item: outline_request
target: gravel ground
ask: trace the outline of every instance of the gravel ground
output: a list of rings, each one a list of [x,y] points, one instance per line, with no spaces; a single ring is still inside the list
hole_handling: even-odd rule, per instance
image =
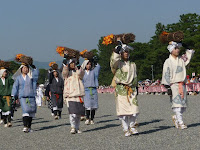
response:
[[[64,107],[63,112],[62,119],[58,120],[54,120],[50,114],[50,110],[45,106],[39,108],[36,117],[33,121],[32,129],[35,131],[31,133],[23,133],[22,130],[21,108],[15,114],[12,128],[6,128],[1,125],[0,128],[0,150],[14,150],[18,149],[21,150],[25,149],[34,150],[41,150],[74,149],[72,150],[81,149],[97,149],[122,150],[131,149],[138,149],[142,150],[145,149],[149,150],[154,149],[163,150],[167,149],[168,150],[174,149],[178,150],[191,149],[193,150],[200,149],[200,108],[199,110],[200,102],[200,96],[189,96],[189,105],[187,110],[184,114],[184,122],[188,125],[188,129],[184,130],[177,129],[174,127],[171,119],[172,111],[170,107],[169,97],[167,96],[142,95],[138,97],[140,109],[140,114],[138,117],[139,126],[138,130],[140,134],[135,136],[125,137],[124,136],[120,122],[116,116],[114,95],[110,94],[99,94],[99,110],[97,111],[94,125],[86,125],[81,121],[80,129],[84,132],[81,134],[70,135],[70,127],[67,106]]]

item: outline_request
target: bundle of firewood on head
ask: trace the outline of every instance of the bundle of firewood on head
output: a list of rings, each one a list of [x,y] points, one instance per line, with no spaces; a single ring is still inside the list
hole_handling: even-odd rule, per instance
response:
[[[32,57],[24,55],[25,54],[17,54],[15,58],[16,61],[22,63],[24,65],[28,65],[32,66],[33,65],[33,61]]]
[[[113,44],[116,45],[119,43],[117,42],[119,38],[123,44],[126,44],[134,42],[135,38],[135,35],[132,33],[123,33],[125,34],[121,34],[115,35],[111,34],[107,36],[104,37],[103,40],[102,44],[105,45]]]
[[[86,60],[92,60],[94,56],[93,52],[89,51],[88,51],[85,49],[84,51],[80,52],[80,56],[84,58]]]
[[[50,62],[49,64],[49,68],[50,66],[53,70],[57,70],[58,68],[58,64],[55,62]]]
[[[182,42],[183,38],[184,40],[184,35],[182,31],[178,31],[170,33],[163,31],[159,38],[160,38],[161,43],[168,43],[172,41],[175,42],[179,43]]]
[[[92,51],[88,51],[85,49],[84,51],[80,52],[80,56],[84,58],[85,60],[82,64],[81,66],[84,70],[86,66],[90,61],[91,65],[91,68],[94,69],[98,62],[98,60],[97,55],[96,57]]]
[[[78,60],[80,56],[79,51],[77,50],[65,47],[62,47],[58,46],[56,50],[58,54],[61,54],[59,55],[68,59],[68,60],[74,58],[76,58]],[[66,55],[68,56],[65,56]]]
[[[6,61],[0,60],[0,69],[8,69],[10,66],[10,62]]]

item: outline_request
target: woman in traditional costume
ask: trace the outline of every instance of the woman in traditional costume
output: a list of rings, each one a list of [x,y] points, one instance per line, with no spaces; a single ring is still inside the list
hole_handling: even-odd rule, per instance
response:
[[[12,91],[12,96],[16,97],[15,98],[15,99],[19,98],[22,110],[23,123],[24,125],[23,132],[27,133],[32,131],[31,128],[32,122],[32,118],[36,116],[35,115],[37,107],[35,98],[36,94],[36,89],[39,72],[36,68],[32,63],[32,61],[28,61],[30,57],[25,56],[23,55],[21,56],[17,55],[17,57],[16,59],[20,62],[22,62],[22,64],[15,74],[13,75],[13,79],[15,80]],[[32,69],[30,67],[31,65]],[[22,57],[22,56],[23,56],[23,60]]]
[[[83,96],[85,95],[84,88],[82,81],[84,75],[84,71],[78,66],[77,65],[77,58],[71,58],[69,59],[67,50],[65,53],[63,64],[64,65],[62,73],[64,81],[64,91],[63,96],[64,94],[64,100],[67,105],[69,113],[69,117],[71,126],[71,130],[70,133],[73,134],[77,133],[81,133],[80,128],[79,130],[80,122],[80,118],[85,115],[85,109],[83,105]]]
[[[61,116],[63,105],[63,94],[64,82],[62,76],[61,78],[61,73],[58,71],[58,66],[56,63],[51,65],[57,66],[57,67],[56,67],[52,69],[50,69],[49,74],[50,93],[51,101],[53,105],[53,109],[54,115],[55,120],[61,118]]]
[[[2,111],[2,117],[4,124],[5,127],[10,127],[12,126],[11,121],[11,107],[13,99],[11,98],[11,94],[12,88],[14,81],[8,73],[7,69],[0,65],[0,108]],[[3,61],[0,62],[2,64]]]
[[[125,136],[131,136],[131,134],[138,134],[138,132],[135,127],[136,119],[137,116],[139,112],[138,108],[137,93],[137,82],[136,65],[135,63],[130,61],[129,58],[129,50],[133,48],[122,43],[118,37],[118,46],[116,46],[113,53],[112,53],[110,65],[111,67],[111,71],[113,72],[114,76],[112,83],[112,86],[115,87],[116,107],[117,115],[122,122],[123,130],[125,132]]]
[[[84,69],[85,73],[83,79],[83,84],[85,89],[84,104],[86,111],[86,118],[85,125],[94,124],[94,120],[95,112],[98,108],[98,96],[97,89],[99,85],[98,82],[98,78],[100,69],[100,65],[95,62],[93,58],[92,60],[85,60],[82,65],[82,69]],[[90,119],[90,115],[91,113],[91,117]]]
[[[171,41],[168,46],[167,49],[168,49],[170,53],[169,58],[165,60],[163,67],[162,82],[168,90],[168,95],[170,95],[170,97],[172,104],[172,110],[176,114],[172,116],[172,119],[174,123],[176,128],[185,129],[188,127],[184,124],[182,117],[183,112],[186,110],[187,104],[187,93],[185,83],[187,82],[186,73],[186,67],[189,63],[193,55],[194,51],[192,50],[186,50],[186,54],[185,54],[181,57],[180,55],[179,57],[180,51],[180,47],[183,45],[180,43],[176,43],[178,42]]]

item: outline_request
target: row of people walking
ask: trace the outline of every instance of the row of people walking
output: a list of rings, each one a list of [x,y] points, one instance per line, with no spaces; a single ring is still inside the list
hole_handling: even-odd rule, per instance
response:
[[[70,133],[74,134],[77,133],[81,133],[80,126],[80,118],[86,114],[86,123],[94,123],[95,112],[98,108],[98,96],[97,92],[98,82],[98,78],[100,67],[96,61],[92,60],[85,60],[81,66],[78,63],[78,59],[74,58],[68,59],[68,52],[64,50],[64,57],[63,64],[60,70],[54,69],[49,70],[49,93],[48,93],[52,103],[52,111],[57,119],[61,118],[61,116],[63,105],[63,101],[66,103],[68,108],[71,127]],[[112,86],[115,88],[116,108],[117,115],[122,122],[123,130],[126,136],[138,134],[136,127],[136,120],[139,113],[137,95],[138,95],[137,84],[137,73],[136,64],[129,59],[131,47],[122,43],[120,37],[118,40],[118,44],[113,51],[110,62],[111,70],[114,75],[112,82]],[[35,66],[31,64],[32,65],[23,64],[13,76],[14,82],[10,77],[6,77],[6,70],[1,69],[1,80],[0,84],[1,88],[0,94],[1,98],[1,109],[5,119],[6,117],[10,123],[10,107],[11,99],[19,99],[22,109],[23,114],[24,132],[31,132],[31,127],[32,119],[35,115],[36,111],[36,104],[35,100],[36,86],[39,73]],[[163,66],[163,71],[162,82],[168,90],[172,104],[172,109],[175,114],[172,119],[176,128],[185,129],[188,127],[183,123],[182,116],[183,112],[186,110],[187,104],[187,98],[185,86],[186,80],[186,65],[188,65],[193,55],[194,51],[192,50],[186,50],[186,54],[180,57],[180,50],[181,44],[176,42],[171,41],[167,48],[170,53],[169,57],[165,62]],[[8,110],[4,108],[9,107]],[[32,69],[29,68],[30,65]]]

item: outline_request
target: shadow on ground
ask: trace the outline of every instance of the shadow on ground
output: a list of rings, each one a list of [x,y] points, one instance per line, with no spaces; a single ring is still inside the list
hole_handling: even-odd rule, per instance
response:
[[[99,127],[92,129],[84,131],[82,132],[90,132],[95,131],[102,130],[110,128],[119,126],[121,124],[109,124],[101,127]]]

